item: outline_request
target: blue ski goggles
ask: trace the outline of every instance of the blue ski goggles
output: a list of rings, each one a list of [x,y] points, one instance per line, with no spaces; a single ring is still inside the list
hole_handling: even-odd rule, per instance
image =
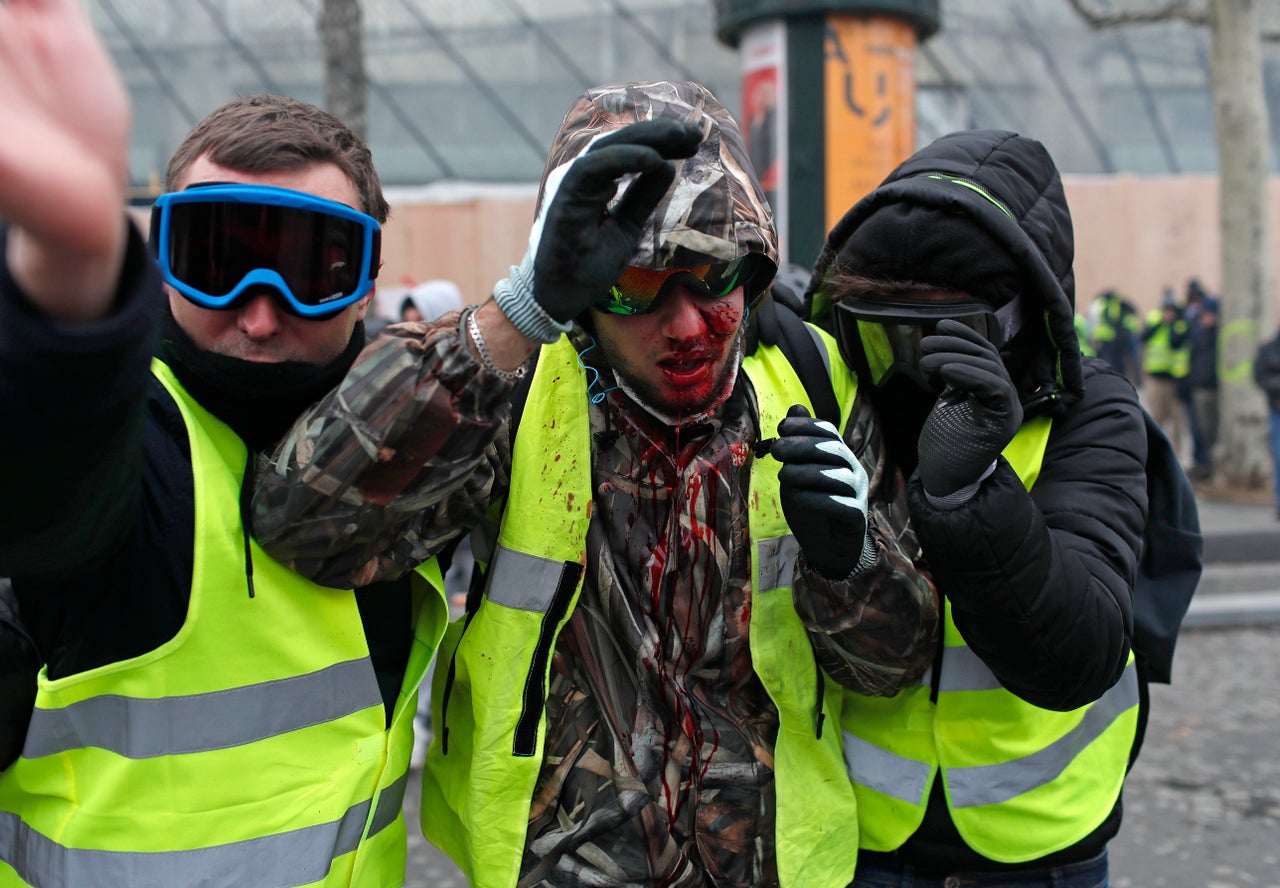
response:
[[[152,210],[150,248],[165,281],[195,305],[212,309],[228,309],[246,293],[267,286],[281,295],[285,309],[307,319],[328,319],[366,296],[371,291],[380,263],[380,227],[376,220],[343,204],[294,190],[262,185],[215,184],[164,194],[157,199]]]

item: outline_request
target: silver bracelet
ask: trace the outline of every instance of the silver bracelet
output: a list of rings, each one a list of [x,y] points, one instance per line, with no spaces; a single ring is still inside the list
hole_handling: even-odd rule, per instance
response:
[[[503,370],[496,365],[475,319],[476,305],[472,305],[464,309],[465,324],[471,340],[474,344],[482,365],[486,370],[507,381],[514,381],[523,377],[527,369],[523,364],[512,370]]]

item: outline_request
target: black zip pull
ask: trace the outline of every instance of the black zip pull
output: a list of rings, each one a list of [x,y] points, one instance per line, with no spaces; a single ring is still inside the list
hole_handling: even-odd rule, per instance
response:
[[[245,555],[245,573],[249,598],[253,599],[255,595],[253,576],[253,562],[251,548],[250,518],[253,483],[256,470],[256,452],[250,449],[247,455],[245,470],[240,491],[240,516]]]

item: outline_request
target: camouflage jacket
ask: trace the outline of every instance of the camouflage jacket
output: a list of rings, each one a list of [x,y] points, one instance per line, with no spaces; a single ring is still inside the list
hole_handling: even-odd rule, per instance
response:
[[[680,440],[617,389],[592,409],[594,509],[587,540],[588,568],[579,604],[556,649],[547,704],[546,756],[531,810],[522,884],[572,884],[606,870],[636,883],[773,885],[772,754],[778,714],[752,670],[747,632],[751,588],[747,504],[751,443],[760,437],[752,387],[742,380],[710,421],[680,431]],[[511,463],[507,405],[512,383],[484,371],[465,346],[455,313],[432,324],[395,325],[362,354],[341,387],[309,411],[258,475],[254,501],[254,530],[264,547],[299,571],[336,586],[370,582],[407,572],[474,524],[506,494]],[[906,522],[901,479],[885,473],[881,440],[869,407],[859,398],[845,438],[866,465],[872,483],[870,525],[882,554],[878,564],[851,580],[832,582],[798,564],[793,592],[821,664],[836,681],[866,694],[891,694],[924,671],[935,650],[938,613],[931,583],[910,565],[917,543]]]

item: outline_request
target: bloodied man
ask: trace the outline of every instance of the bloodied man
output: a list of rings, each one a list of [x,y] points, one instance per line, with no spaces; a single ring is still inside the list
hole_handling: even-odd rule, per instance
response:
[[[424,770],[423,828],[477,886],[566,885],[588,882],[677,885],[849,884],[858,846],[853,793],[843,758],[832,681],[867,694],[891,694],[924,672],[936,646],[938,607],[930,581],[911,566],[919,547],[904,524],[900,478],[886,472],[877,425],[829,336],[801,326],[828,355],[824,379],[839,400],[841,427],[810,417],[810,398],[787,354],[775,345],[745,348],[751,315],[763,316],[777,261],[777,233],[735,121],[706,89],[695,83],[656,82],[594,88],[571,106],[549,155],[528,253],[485,303],[427,324],[392,326],[364,352],[340,388],[305,415],[257,479],[253,521],[260,541],[297,570],[333,585],[397,576],[441,552],[469,526],[480,573],[463,616],[442,642],[432,701],[435,738]],[[777,435],[769,456],[753,456],[753,443]]]

